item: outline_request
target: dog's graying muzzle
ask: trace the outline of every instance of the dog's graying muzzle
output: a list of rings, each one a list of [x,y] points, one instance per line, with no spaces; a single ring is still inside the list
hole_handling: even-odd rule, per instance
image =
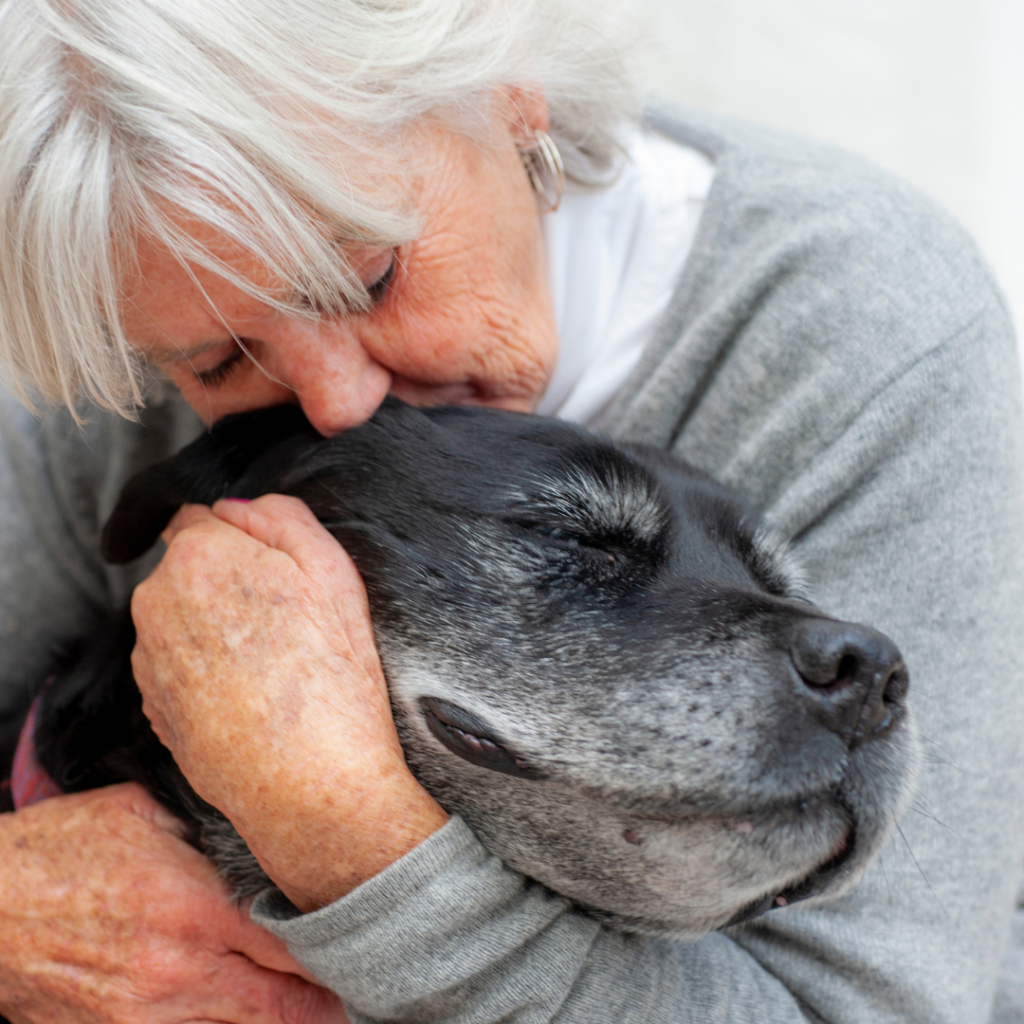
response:
[[[790,654],[797,676],[799,690],[812,707],[814,717],[841,737],[851,748],[883,735],[900,720],[909,684],[909,676],[901,655],[895,644],[883,634],[864,626],[820,618],[807,618],[793,627]]]

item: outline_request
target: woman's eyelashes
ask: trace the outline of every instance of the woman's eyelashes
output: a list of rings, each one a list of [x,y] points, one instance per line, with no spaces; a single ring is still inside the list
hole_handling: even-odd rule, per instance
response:
[[[390,262],[384,273],[372,283],[366,286],[366,290],[369,297],[374,305],[378,305],[384,298],[394,278],[397,264],[397,257],[393,254]]]
[[[385,270],[378,277],[363,285],[372,307],[380,305],[386,296],[395,276],[397,265],[397,254],[393,252]],[[350,313],[365,311],[353,307],[344,299],[339,299],[338,303],[326,304],[309,295],[301,295],[297,301],[302,307],[319,316],[328,318],[340,315],[344,316],[346,310]]]
[[[237,344],[235,348],[225,359],[215,366],[207,370],[195,372],[197,380],[205,387],[215,388],[223,384],[226,380],[240,365],[246,354],[241,345]]]

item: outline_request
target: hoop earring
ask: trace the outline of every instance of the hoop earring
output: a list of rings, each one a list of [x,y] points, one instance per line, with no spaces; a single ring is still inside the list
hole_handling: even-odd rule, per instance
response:
[[[538,198],[539,206],[542,212],[553,212],[558,209],[565,187],[565,174],[563,161],[556,145],[547,133],[536,129],[533,133],[532,144],[519,150],[525,168],[532,188]]]

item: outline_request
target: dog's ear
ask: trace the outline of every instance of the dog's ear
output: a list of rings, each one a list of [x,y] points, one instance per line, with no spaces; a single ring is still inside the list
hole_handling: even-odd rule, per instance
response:
[[[144,554],[155,542],[178,508],[185,503],[209,504],[232,494],[232,487],[254,461],[279,442],[299,434],[318,436],[298,406],[282,405],[255,412],[238,414],[221,420],[209,431],[176,455],[133,476],[124,486],[114,509],[103,528],[101,540],[101,556],[111,564],[124,564]]]

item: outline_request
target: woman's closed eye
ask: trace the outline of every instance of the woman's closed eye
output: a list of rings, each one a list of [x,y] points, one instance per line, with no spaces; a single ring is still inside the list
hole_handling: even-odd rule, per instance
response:
[[[367,294],[374,305],[378,305],[385,297],[394,278],[397,264],[397,256],[394,253],[384,273],[366,287]]]
[[[235,347],[228,356],[212,368],[201,371],[195,371],[196,378],[204,387],[215,388],[224,383],[228,378],[240,365],[242,359],[246,358],[246,353],[240,344],[236,343]]]
[[[393,251],[388,251],[388,261],[384,269],[368,280],[364,276],[362,280],[363,286],[370,300],[371,306],[379,306],[386,296],[389,288],[394,279],[397,267],[397,254]],[[338,307],[330,308],[319,302],[311,296],[303,295],[298,300],[303,307],[319,315],[327,317],[337,315],[338,308],[344,310],[348,304],[342,299]]]
[[[233,373],[241,367],[243,361],[251,350],[253,343],[246,339],[238,339],[233,349],[223,360],[211,368],[194,372],[197,379],[205,388],[216,388],[224,384]],[[365,286],[368,296],[375,307],[383,301],[394,278],[397,266],[397,255],[392,253],[390,261],[382,274]]]

